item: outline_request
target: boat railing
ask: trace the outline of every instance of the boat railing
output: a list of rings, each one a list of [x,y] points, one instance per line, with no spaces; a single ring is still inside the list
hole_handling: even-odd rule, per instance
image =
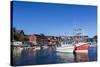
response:
[[[89,42],[87,43],[91,46],[97,46],[97,43],[95,42]]]

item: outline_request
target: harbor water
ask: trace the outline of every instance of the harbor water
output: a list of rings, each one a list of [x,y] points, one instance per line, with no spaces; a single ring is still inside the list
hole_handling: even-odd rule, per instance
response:
[[[65,63],[71,63],[75,62],[73,63],[80,62],[86,62],[97,61],[97,51],[96,47],[90,47],[88,51],[88,53],[69,53],[63,52],[65,53],[61,52],[63,53],[59,52],[56,52],[56,49],[53,47],[49,47],[44,49],[38,50],[40,49],[36,50],[33,48],[20,48],[22,47],[15,48],[15,46],[12,50],[13,52],[12,59],[10,60],[12,60],[11,64],[14,66],[18,66],[29,65],[35,65],[50,64]]]

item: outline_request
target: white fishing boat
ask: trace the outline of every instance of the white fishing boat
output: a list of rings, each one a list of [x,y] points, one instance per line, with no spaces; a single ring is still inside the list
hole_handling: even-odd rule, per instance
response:
[[[74,46],[71,44],[62,44],[61,46],[56,48],[56,51],[59,52],[73,52],[74,50]]]
[[[34,48],[36,49],[34,50],[40,50],[42,48],[39,46]]]
[[[22,42],[18,41],[13,41],[12,44],[14,46],[22,46]]]

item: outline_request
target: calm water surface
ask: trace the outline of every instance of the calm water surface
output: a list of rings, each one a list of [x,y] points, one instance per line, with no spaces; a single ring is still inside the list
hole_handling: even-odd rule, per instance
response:
[[[49,64],[64,63],[68,63],[77,62],[81,62],[96,61],[97,60],[97,56],[96,47],[92,47],[89,49],[89,53],[62,53],[54,51],[57,49],[51,47],[49,48],[38,50],[36,50],[32,48],[27,49],[29,48],[13,48],[12,64],[13,65],[17,66],[28,65],[36,65],[45,64]]]

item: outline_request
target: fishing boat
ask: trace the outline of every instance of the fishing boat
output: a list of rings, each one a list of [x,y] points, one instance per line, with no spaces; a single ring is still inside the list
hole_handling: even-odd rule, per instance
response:
[[[84,34],[83,33],[82,29],[80,28],[74,30],[75,33],[74,38],[75,36],[74,42],[75,42],[74,46],[75,44],[75,48],[74,52],[80,52],[81,53],[88,52],[89,46],[89,45],[86,40],[88,39],[88,36]]]
[[[88,52],[89,46],[89,44],[88,43],[80,42],[76,44],[75,45],[75,50],[73,51],[78,52],[82,52],[80,53]]]
[[[88,48],[88,53],[97,53],[97,43],[91,43],[90,46],[89,50]]]
[[[71,44],[62,44],[61,46],[56,48],[56,51],[59,52],[73,52],[74,50],[74,46]]]
[[[40,46],[36,46],[35,49],[36,50],[40,50],[42,48]]]

